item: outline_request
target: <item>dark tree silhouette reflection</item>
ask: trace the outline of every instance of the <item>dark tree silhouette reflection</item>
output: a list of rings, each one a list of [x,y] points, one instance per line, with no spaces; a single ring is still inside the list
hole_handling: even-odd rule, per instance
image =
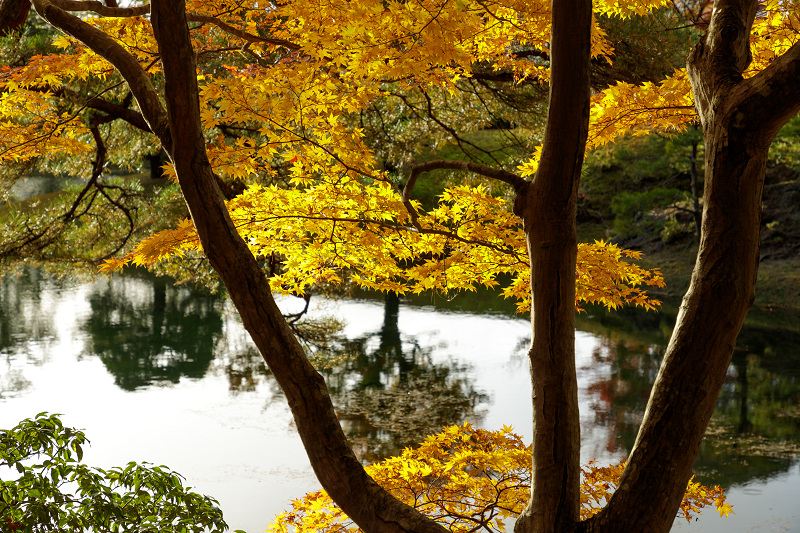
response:
[[[489,400],[487,395],[475,389],[470,378],[470,366],[452,361],[434,362],[431,356],[432,348],[422,348],[414,338],[401,333],[398,326],[399,297],[389,293],[384,301],[384,319],[380,330],[351,339],[341,335],[342,323],[329,318],[304,319],[295,325],[315,365],[325,377],[339,417],[359,457],[366,462],[373,462],[398,453],[402,448],[419,443],[428,435],[439,431],[444,426],[468,421],[477,422],[481,419],[480,404]],[[246,349],[226,356],[224,370],[232,391],[249,391],[261,386],[270,386],[272,400],[283,397],[259,355],[254,349]]]
[[[221,298],[174,286],[163,278],[114,276],[105,284],[97,284],[89,300],[92,312],[83,329],[92,337],[89,350],[101,359],[119,387],[129,390],[159,382],[177,382],[181,377],[200,378],[205,374],[215,354],[215,347],[222,334]]]
[[[343,347],[345,363],[328,373],[328,382],[338,413],[358,455],[364,460],[371,462],[397,453],[403,448],[420,442],[428,435],[438,431],[444,426],[468,421],[477,422],[482,418],[478,406],[489,399],[487,395],[475,389],[469,377],[469,366],[452,361],[434,362],[431,356],[431,348],[423,349],[413,338],[404,338],[398,327],[399,299],[396,294],[388,293],[385,298],[383,325],[378,332],[366,334],[346,341]]]

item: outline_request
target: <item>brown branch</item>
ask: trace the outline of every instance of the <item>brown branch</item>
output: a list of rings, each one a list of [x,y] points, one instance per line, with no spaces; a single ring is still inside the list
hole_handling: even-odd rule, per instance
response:
[[[411,193],[420,174],[428,171],[439,169],[470,171],[511,185],[517,194],[527,183],[525,179],[513,173],[478,163],[454,160],[435,160],[412,166],[410,177],[402,192],[402,200],[404,205],[409,213],[412,225],[422,232],[422,228],[418,221],[418,213],[411,203],[410,198]]]
[[[55,27],[76,38],[113,65],[126,80],[150,129],[159,138],[166,151],[170,151],[172,144],[166,112],[150,79],[136,58],[127,51],[111,37],[64,10],[61,6],[65,0],[33,0],[34,7],[39,15]]]
[[[70,208],[63,217],[64,222],[68,222],[75,218],[75,212],[85,196],[97,183],[105,166],[107,150],[100,134],[98,124],[93,124],[90,130],[96,145],[96,158],[93,162],[92,173],[91,177],[86,185],[78,195]]]
[[[520,176],[514,173],[479,163],[454,160],[432,160],[412,167],[409,179],[403,191],[403,200],[408,202],[412,190],[419,175],[424,172],[439,169],[468,171],[511,185],[517,193],[528,182]]]
[[[100,97],[99,95],[119,86],[118,84],[101,91],[81,104],[79,112],[86,108],[93,109],[107,113],[102,122],[105,123],[118,119],[124,120],[133,126],[145,132],[151,133],[150,128],[142,114],[135,110],[129,108],[130,102],[130,94],[121,105]],[[54,88],[48,85],[38,85],[27,87],[26,90],[52,94],[57,97],[65,97],[80,102],[85,96],[64,87],[58,87]],[[100,123],[95,120],[96,125]]]
[[[452,136],[460,148],[468,157],[472,158],[472,155],[465,149],[463,145],[466,144],[483,153],[490,157],[494,162],[499,164],[499,161],[492,154],[492,153],[465,139],[459,136],[455,129],[449,126],[439,119],[434,112],[432,100],[427,92],[424,89],[420,91],[426,100],[427,108],[427,112],[429,117]]]
[[[216,17],[187,13],[186,17],[188,21],[193,22],[210,23],[229,33],[249,42],[256,42],[269,44],[277,46],[281,46],[293,50],[300,50],[301,46],[288,40],[263,37],[251,34],[235,28]]]
[[[86,102],[87,107],[106,113],[106,122],[118,119],[121,119],[142,131],[150,133],[151,129],[144,118],[139,112],[121,105],[114,103],[104,99],[95,97]]]
[[[26,21],[31,5],[29,0],[0,0],[0,36],[7,35],[21,27]]]
[[[770,142],[782,126],[800,110],[800,42],[797,42],[762,71],[756,75],[743,81],[740,85],[741,91],[741,110],[745,117],[739,126],[746,131],[761,132],[761,142]]]
[[[61,9],[68,12],[86,11],[90,11],[106,17],[130,17],[141,16],[150,13],[150,5],[138,6],[137,7],[123,8],[110,6],[96,0],[52,0],[52,3]]]

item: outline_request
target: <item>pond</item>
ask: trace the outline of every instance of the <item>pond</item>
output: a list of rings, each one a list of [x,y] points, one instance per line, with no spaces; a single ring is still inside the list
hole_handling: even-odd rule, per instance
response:
[[[294,498],[318,487],[279,389],[264,368],[228,301],[144,275],[115,276],[90,283],[55,282],[34,269],[25,269],[0,284],[0,428],[42,411],[63,413],[64,423],[85,429],[91,443],[85,460],[103,468],[133,460],[169,465],[187,478],[187,484],[218,499],[231,527],[257,533]],[[530,441],[530,389],[525,353],[530,337],[528,321],[491,295],[447,301],[363,295],[349,298],[311,297],[311,324],[300,330],[326,375],[337,409],[358,454],[366,461],[377,460],[419,440],[443,425],[467,421],[492,430],[508,424]],[[800,532],[800,337],[797,314],[755,310],[743,332],[696,468],[700,481],[727,486],[735,514],[725,521],[710,510],[690,525],[676,521],[676,530],[711,532],[778,531]],[[674,308],[658,313],[588,311],[579,315],[576,342],[584,460],[621,461],[631,446],[674,319]],[[305,302],[290,297],[280,302],[286,314],[299,311]]]

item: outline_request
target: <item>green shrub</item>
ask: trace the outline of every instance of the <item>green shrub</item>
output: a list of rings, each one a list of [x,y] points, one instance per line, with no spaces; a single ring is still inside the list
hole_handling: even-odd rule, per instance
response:
[[[184,487],[181,476],[165,467],[131,462],[123,468],[100,469],[82,464],[83,447],[88,442],[83,432],[63,426],[58,416],[40,413],[33,419],[26,419],[10,430],[0,430],[0,525],[3,532],[39,533],[60,531],[67,532],[186,533],[221,532],[228,528],[215,500],[190,491],[190,487]]]

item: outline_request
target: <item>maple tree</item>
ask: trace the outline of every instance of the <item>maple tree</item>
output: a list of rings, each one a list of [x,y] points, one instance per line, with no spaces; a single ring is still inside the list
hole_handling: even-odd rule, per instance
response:
[[[109,141],[124,122],[124,138],[167,152],[167,171],[178,184],[191,217],[141,242],[131,253],[105,262],[106,269],[205,255],[225,285],[250,334],[285,393],[314,470],[330,496],[364,531],[443,531],[442,527],[404,504],[374,482],[348,447],[324,384],[274,303],[273,291],[301,292],[312,283],[339,281],[344,275],[365,286],[394,291],[468,290],[497,284],[497,275],[511,276],[503,293],[532,308],[531,369],[534,431],[530,497],[515,526],[518,531],[668,531],[690,478],[692,465],[731,357],[734,342],[752,300],[758,256],[759,206],[766,156],[772,136],[800,108],[798,3],[790,0],[724,0],[716,2],[706,33],[690,56],[689,66],[659,82],[621,81],[591,95],[593,63],[613,64],[614,51],[597,17],[645,16],[664,2],[563,0],[474,2],[466,0],[278,2],[266,6],[249,1],[171,2],[164,0],[124,7],[87,0],[32,0],[38,16],[67,35],[52,41],[53,53],[23,56],[0,72],[0,159],[17,165],[48,154],[92,164],[88,184],[63,211],[47,206],[56,221],[71,222],[77,214],[94,214],[79,227],[99,242],[106,237],[95,202],[122,213],[128,224],[107,256],[116,254],[134,234],[139,198],[103,179]],[[584,150],[628,133],[679,129],[700,116],[706,147],[704,214],[698,261],[638,438],[612,498],[600,512],[581,522],[578,406],[574,354],[574,314],[576,301],[655,306],[640,285],[660,285],[662,278],[623,259],[627,253],[605,242],[577,245],[575,207]],[[458,113],[468,134],[487,126],[483,110],[500,109],[484,90],[464,91],[466,80],[494,77],[525,87],[549,86],[548,114],[543,131],[522,127],[520,133],[543,139],[532,157],[509,167],[498,153],[480,147],[448,125]],[[360,123],[385,116],[392,98],[403,102],[405,111],[383,125],[403,130],[409,153],[393,159],[408,172],[401,179],[380,165]],[[447,188],[436,205],[425,208],[413,196],[418,175],[441,169],[471,173],[485,182]],[[468,160],[414,161],[415,133],[434,123],[440,131],[427,139],[436,147],[447,139],[463,148]],[[12,208],[2,221],[23,234],[17,253],[51,234],[26,224],[27,213]]]
[[[477,430],[466,423],[462,426],[448,426],[441,432],[430,436],[417,448],[407,448],[399,455],[366,467],[370,475],[400,499],[446,526],[451,531],[504,531],[507,521],[516,517],[526,505],[530,488],[530,451],[509,426],[496,431]],[[292,509],[277,516],[266,530],[281,533],[291,530],[299,532],[357,532],[361,531],[328,496],[323,489],[292,501]],[[625,466],[624,462],[617,465],[602,467],[591,461],[582,468],[580,517],[584,520],[596,514],[611,496]],[[713,505],[723,517],[733,512],[720,486],[708,488],[690,479],[680,508],[682,517],[691,522],[704,506]]]

